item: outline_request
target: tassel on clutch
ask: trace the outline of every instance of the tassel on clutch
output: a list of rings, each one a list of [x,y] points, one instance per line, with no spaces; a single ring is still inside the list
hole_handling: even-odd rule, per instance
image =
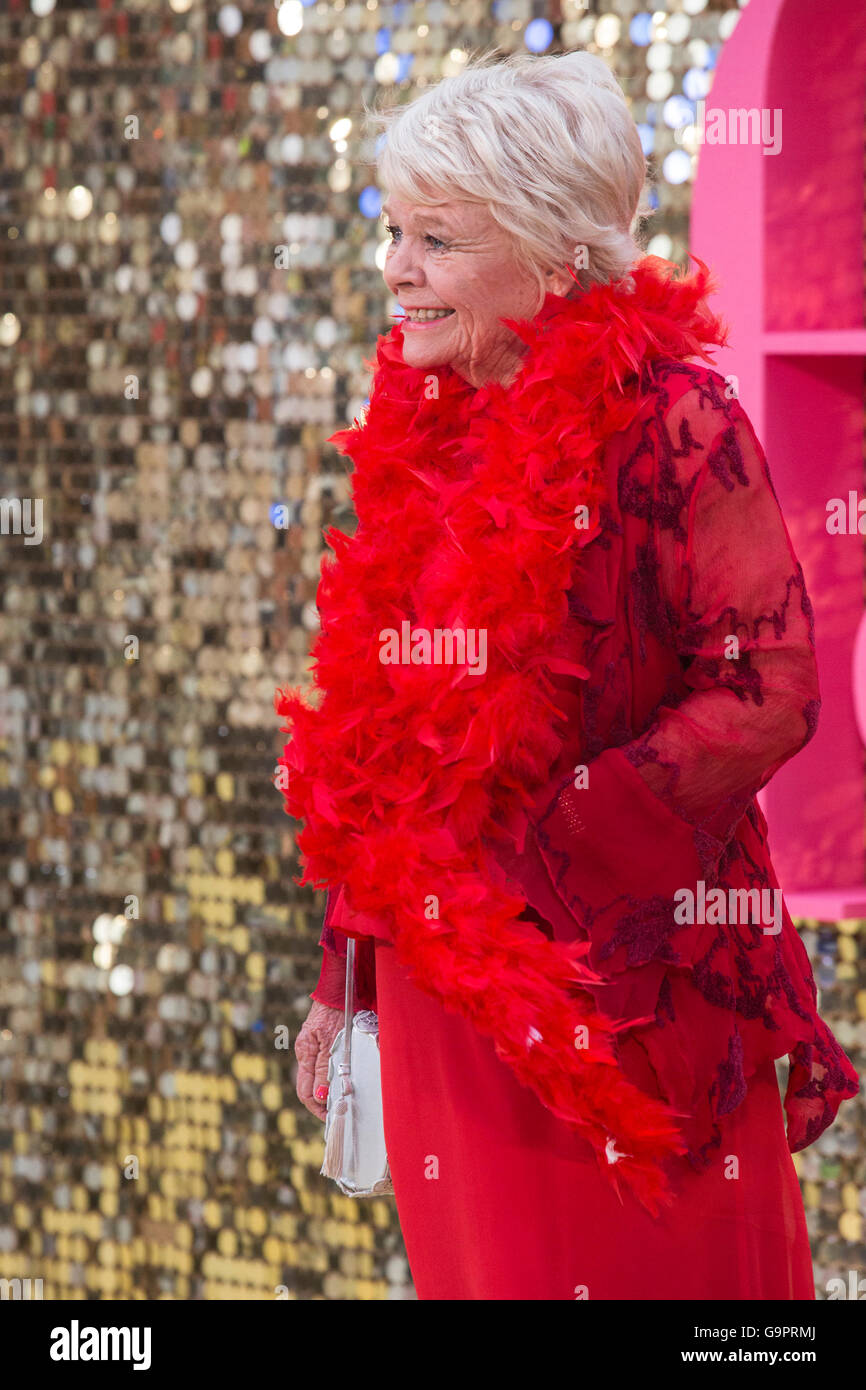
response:
[[[325,1130],[325,1152],[320,1174],[334,1180],[345,1195],[359,1197],[393,1194],[384,1136],[377,1015],[369,1009],[354,1013],[354,970],[355,940],[348,939],[344,1026],[330,1048],[328,1080],[329,1084]]]

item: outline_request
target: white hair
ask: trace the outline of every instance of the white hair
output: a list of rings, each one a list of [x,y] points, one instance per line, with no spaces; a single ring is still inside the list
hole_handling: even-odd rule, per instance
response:
[[[516,256],[544,288],[544,270],[571,266],[584,290],[593,282],[630,281],[629,269],[644,253],[633,234],[639,217],[652,214],[645,200],[647,166],[638,132],[618,83],[601,58],[579,51],[556,55],[517,54],[498,62],[491,52],[471,61],[460,74],[445,78],[407,104],[367,111],[369,125],[387,128],[384,147],[377,161],[379,176],[389,192],[408,202],[428,206],[455,199],[485,205],[500,227],[512,236]]]

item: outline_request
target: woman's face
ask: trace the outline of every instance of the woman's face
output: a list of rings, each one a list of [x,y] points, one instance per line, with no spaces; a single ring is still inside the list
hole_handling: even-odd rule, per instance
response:
[[[407,315],[416,310],[449,310],[448,316],[413,323],[410,316],[403,320],[403,357],[408,366],[423,369],[449,365],[475,387],[493,379],[507,385],[517,370],[526,346],[498,320],[503,317],[522,319],[535,317],[545,298],[534,277],[516,261],[511,237],[499,227],[486,207],[461,201],[445,202],[435,207],[407,203],[392,195],[383,208],[391,238],[383,274],[387,286]],[[547,272],[548,289],[565,296],[574,283],[567,272]]]

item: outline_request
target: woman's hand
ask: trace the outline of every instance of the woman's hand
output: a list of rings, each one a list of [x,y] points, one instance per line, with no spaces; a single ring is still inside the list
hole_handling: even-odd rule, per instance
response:
[[[312,1006],[295,1042],[294,1050],[298,1062],[297,1095],[308,1110],[323,1122],[326,1118],[329,1054],[333,1042],[343,1025],[344,1011],[313,1001]]]

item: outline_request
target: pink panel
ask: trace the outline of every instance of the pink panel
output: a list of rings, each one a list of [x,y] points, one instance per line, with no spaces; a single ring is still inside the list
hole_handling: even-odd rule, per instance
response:
[[[863,468],[864,344],[864,119],[866,115],[866,12],[862,0],[837,0],[822,19],[817,43],[813,0],[751,0],[721,55],[704,113],[756,108],[782,120],[782,152],[764,155],[761,144],[702,145],[692,207],[691,246],[716,271],[722,287],[714,303],[730,321],[732,349],[718,357],[719,370],[739,378],[741,400],[765,446],[771,470],[815,608],[823,707],[818,733],[810,745],[773,780],[762,796],[779,877],[788,894],[834,913],[865,899],[866,879],[866,781],[862,737],[866,692],[852,686],[852,673],[866,681],[863,628],[864,538],[826,534],[827,499],[866,491]],[[764,335],[786,333],[784,341]]]
[[[866,889],[860,888],[842,889],[822,892],[802,893],[794,892],[785,894],[785,901],[792,916],[796,918],[812,918],[821,921],[862,920],[866,919]]]
[[[860,358],[776,358],[768,359],[766,382],[769,406],[763,439],[773,479],[791,537],[805,574],[815,614],[822,706],[818,729],[811,743],[774,777],[762,797],[776,866],[783,887],[821,889],[866,882],[864,859],[864,822],[866,803],[863,749],[854,721],[851,676],[853,646],[863,610],[863,538],[857,535],[829,535],[826,528],[828,498],[847,498],[849,489],[862,491],[864,367]]]
[[[861,618],[855,643],[852,664],[852,685],[854,700],[856,725],[861,742],[866,749],[866,609]]]
[[[784,116],[783,112],[783,155],[766,157],[753,144],[703,144],[699,150],[697,175],[691,207],[691,250],[712,267],[721,285],[714,302],[731,324],[730,349],[716,356],[719,372],[738,376],[740,400],[763,440],[764,410],[762,336],[764,327],[763,202],[767,165],[784,156]],[[720,54],[711,91],[706,101],[707,115],[714,109],[768,108],[766,64],[777,22],[786,0],[751,0]]]
[[[781,9],[768,61],[765,95],[767,104],[782,111],[783,135],[781,155],[765,159],[765,222],[764,231],[765,327],[770,330],[863,328],[864,148],[864,108],[866,104],[866,14],[862,0],[835,3],[818,19],[814,0],[789,0]]]

